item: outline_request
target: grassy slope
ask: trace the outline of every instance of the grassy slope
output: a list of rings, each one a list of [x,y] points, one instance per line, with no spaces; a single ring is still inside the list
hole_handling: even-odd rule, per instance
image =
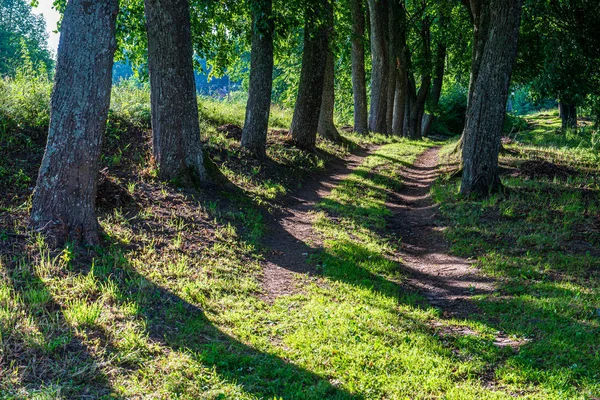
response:
[[[508,145],[500,160],[506,174],[502,181],[511,189],[509,197],[494,196],[484,201],[457,200],[459,180],[440,180],[433,190],[433,194],[449,224],[446,234],[456,255],[476,258],[478,266],[489,275],[497,279],[500,290],[491,296],[479,298],[477,303],[487,314],[476,318],[494,328],[528,340],[518,353],[505,358],[492,357],[491,362],[498,364],[495,374],[499,381],[521,387],[535,387],[548,398],[594,398],[600,395],[600,161],[593,136],[589,131],[579,135],[570,132],[566,135],[559,132],[560,120],[555,113],[543,113],[528,117],[529,128],[517,134],[513,143]],[[540,176],[531,177],[522,163],[530,160],[544,160],[552,162],[569,172],[564,177]]]
[[[183,190],[157,181],[147,159],[147,109],[135,110],[140,93],[122,92],[115,104],[106,153],[103,158],[109,180],[132,197],[121,206],[102,209],[101,222],[107,234],[107,246],[93,254],[74,254],[70,248],[50,253],[40,238],[26,231],[27,199],[36,161],[18,158],[4,164],[3,184],[11,179],[22,183],[2,199],[0,307],[1,394],[5,397],[70,398],[77,397],[236,398],[435,398],[504,398],[516,394],[539,398],[576,396],[576,383],[589,393],[596,389],[580,377],[593,378],[595,365],[584,347],[572,347],[589,370],[554,388],[528,373],[522,354],[493,346],[494,333],[498,326],[520,338],[528,333],[508,325],[524,318],[493,307],[495,302],[482,299],[483,306],[501,320],[477,318],[467,321],[447,320],[404,287],[395,250],[398,240],[384,234],[386,211],[384,203],[387,191],[401,187],[397,161],[409,163],[430,144],[403,141],[384,146],[320,204],[315,226],[325,239],[324,251],[310,260],[324,273],[318,277],[298,277],[301,294],[279,298],[272,306],[261,300],[260,238],[264,233],[264,210],[280,206],[279,199],[305,176],[321,170],[328,159],[345,155],[348,150],[321,143],[322,152],[311,157],[292,149],[279,134],[270,135],[273,163],[263,166],[247,161],[235,141],[215,131],[215,125],[242,120],[243,109],[209,102],[202,113],[207,149],[227,177],[238,189],[205,193]],[[10,146],[40,155],[39,145],[14,126],[9,137],[17,139]],[[439,325],[466,326],[476,334],[464,336],[440,334]],[[435,196],[448,195],[448,211],[457,204],[449,195],[456,186],[439,183]],[[480,205],[464,210],[457,208],[466,221]],[[558,315],[570,321],[569,310],[558,308]],[[550,365],[550,375],[568,376]],[[512,295],[518,305],[528,303]],[[588,329],[598,328],[593,318]],[[589,342],[589,331],[583,331],[584,338]]]

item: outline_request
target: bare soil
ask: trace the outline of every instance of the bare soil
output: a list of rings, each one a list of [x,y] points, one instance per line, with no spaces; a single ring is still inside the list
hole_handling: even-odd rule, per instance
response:
[[[267,302],[271,302],[281,295],[292,294],[299,292],[294,278],[296,274],[305,274],[314,275],[318,272],[307,260],[310,255],[318,251],[322,244],[318,236],[312,229],[314,217],[313,211],[316,204],[330,193],[333,188],[350,174],[354,168],[358,167],[369,153],[369,149],[359,148],[343,161],[339,159],[329,163],[325,173],[316,175],[306,180],[301,187],[289,196],[283,208],[275,212],[272,220],[268,222],[268,233],[263,243],[269,250],[263,266],[263,278],[264,298]]]
[[[404,268],[409,277],[408,284],[424,295],[430,304],[453,316],[465,317],[472,313],[478,312],[477,307],[469,299],[474,295],[488,293],[494,290],[494,282],[480,273],[469,260],[449,255],[449,245],[442,234],[443,228],[437,221],[438,208],[431,199],[429,193],[432,185],[439,175],[438,154],[439,148],[434,147],[421,154],[413,165],[402,169],[404,187],[390,197],[387,204],[393,214],[386,227],[402,239],[401,249]]]

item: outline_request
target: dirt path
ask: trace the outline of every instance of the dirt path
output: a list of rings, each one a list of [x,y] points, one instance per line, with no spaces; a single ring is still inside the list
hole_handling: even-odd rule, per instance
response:
[[[438,167],[438,156],[439,148],[434,147],[421,154],[412,166],[404,168],[402,173],[405,186],[387,202],[394,216],[388,222],[388,227],[402,238],[402,260],[409,277],[409,284],[423,294],[431,304],[440,308],[451,315],[462,317],[478,311],[476,307],[469,299],[472,295],[488,293],[494,289],[493,281],[485,277],[465,259],[449,255],[449,247],[441,232],[441,227],[437,226],[435,221],[439,209],[431,199],[429,193],[432,185],[439,174]]]
[[[438,174],[438,147],[428,150],[418,157],[413,166],[403,168],[402,174],[404,185],[400,192],[391,194],[386,205],[394,213],[388,221],[388,230],[401,237],[403,266],[409,277],[408,284],[426,297],[429,303],[454,316],[466,316],[479,310],[468,300],[472,295],[490,292],[494,287],[492,281],[482,276],[467,260],[449,255],[449,247],[435,221],[438,210],[429,196],[430,189]],[[314,206],[323,198],[327,196],[336,185],[344,179],[371,153],[363,149],[353,154],[345,160],[339,160],[330,165],[326,173],[313,178],[291,195],[285,207],[274,215],[269,224],[269,234],[264,243],[270,250],[263,265],[263,286],[265,290],[265,299],[270,302],[279,296],[297,292],[293,274],[312,274],[317,273],[307,261],[308,256],[316,251],[322,244],[312,227]]]
[[[267,302],[271,302],[279,296],[298,292],[294,279],[294,274],[315,274],[316,272],[307,259],[310,254],[315,253],[322,243],[313,230],[313,211],[316,204],[330,193],[333,188],[350,174],[354,168],[358,167],[374,148],[357,150],[344,160],[338,160],[328,165],[326,173],[320,174],[305,182],[303,186],[290,195],[285,208],[273,215],[273,219],[267,223],[269,232],[263,244],[271,251],[267,254],[263,267],[263,287],[265,291],[264,297]]]

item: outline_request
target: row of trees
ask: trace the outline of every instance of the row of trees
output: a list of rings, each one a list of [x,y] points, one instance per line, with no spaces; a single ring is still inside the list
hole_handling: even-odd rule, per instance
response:
[[[498,173],[498,156],[522,13],[523,0],[462,0],[366,0],[262,0],[205,2],[182,0],[114,0],[95,1],[68,0],[64,12],[53,93],[48,141],[33,199],[31,218],[35,227],[61,240],[68,237],[91,244],[98,244],[98,225],[95,213],[96,176],[110,97],[111,68],[116,47],[118,56],[134,63],[147,65],[150,81],[153,140],[153,151],[161,179],[168,180],[185,175],[200,184],[209,180],[204,164],[194,82],[195,54],[214,58],[214,71],[243,58],[241,38],[248,36],[251,48],[247,109],[241,144],[254,157],[265,157],[268,122],[275,77],[282,72],[276,64],[284,51],[302,55],[291,132],[295,144],[303,150],[313,151],[318,133],[331,140],[341,140],[333,119],[339,64],[347,48],[351,49],[351,80],[354,110],[354,130],[359,133],[377,132],[420,139],[431,127],[449,69],[456,81],[469,76],[465,126],[461,141],[463,166],[462,195],[485,195],[502,187]],[[530,0],[545,11],[554,1]],[[581,42],[590,54],[598,50],[594,43]],[[297,37],[302,37],[301,46],[294,46]],[[541,68],[530,68],[530,77]]]
[[[53,67],[53,61],[50,52],[47,47],[46,25],[43,16],[32,14],[31,7],[23,0],[1,0],[0,5],[0,77],[7,76],[11,77],[16,75],[18,70],[26,66],[37,71],[50,72]]]

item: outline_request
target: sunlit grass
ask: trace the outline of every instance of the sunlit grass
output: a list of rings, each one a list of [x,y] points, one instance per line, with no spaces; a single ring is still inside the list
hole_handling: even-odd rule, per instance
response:
[[[600,207],[600,186],[597,178],[600,174],[600,164],[594,161],[593,149],[588,144],[572,148],[573,140],[586,141],[586,132],[577,135],[555,131],[561,126],[556,114],[541,113],[527,117],[532,130],[520,133],[501,159],[502,166],[516,168],[526,159],[542,159],[575,170],[572,176],[555,178],[547,177],[506,176],[503,181],[510,191],[508,196],[496,195],[484,201],[461,200],[457,195],[459,180],[441,180],[434,187],[432,193],[449,225],[446,233],[455,254],[475,258],[480,269],[500,282],[499,292],[481,298],[477,303],[486,312],[481,321],[493,321],[495,327],[509,333],[530,338],[517,354],[508,357],[496,371],[498,380],[511,385],[536,387],[549,398],[592,398],[600,393],[599,333],[600,329],[600,281],[598,271],[600,264],[600,229],[598,218]]]

